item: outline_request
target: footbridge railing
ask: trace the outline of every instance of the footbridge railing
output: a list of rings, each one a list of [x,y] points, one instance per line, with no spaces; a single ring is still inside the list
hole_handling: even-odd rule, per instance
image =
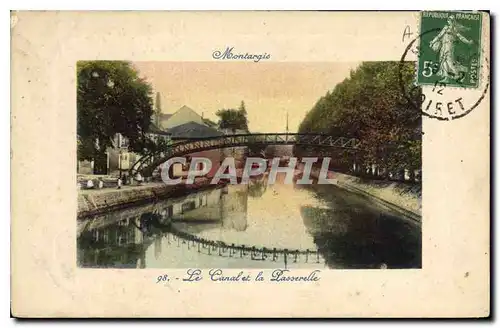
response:
[[[339,136],[334,136],[322,134],[277,133],[262,133],[258,134],[246,134],[226,135],[194,140],[190,140],[168,145],[151,153],[144,156],[131,166],[129,173],[134,176],[138,171],[145,176],[150,176],[155,169],[170,158],[183,156],[188,154],[207,150],[232,147],[259,145],[296,145],[315,146],[339,148],[351,151],[358,151],[361,143],[358,139]]]

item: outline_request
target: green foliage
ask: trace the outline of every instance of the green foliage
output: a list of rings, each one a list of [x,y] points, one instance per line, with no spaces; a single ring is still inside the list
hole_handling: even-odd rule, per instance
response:
[[[217,111],[216,114],[219,118],[219,123],[218,121],[219,128],[224,129],[230,129],[234,132],[239,129],[241,130],[248,131],[248,124],[247,113],[244,102],[242,101],[238,109],[222,109]]]
[[[143,154],[148,154],[157,152],[166,148],[171,145],[172,145],[172,140],[170,139],[164,140],[166,139],[159,139],[155,141],[147,138],[144,140],[143,147]]]
[[[247,113],[244,101],[242,100],[238,109],[239,109],[240,112],[243,113],[244,116],[248,115],[247,114]]]
[[[418,104],[421,96],[420,89],[413,87],[414,71],[414,63],[409,62],[402,65],[400,71],[399,62],[365,62],[354,71],[351,71],[350,77],[337,85],[332,91],[321,97],[308,113],[300,125],[299,132],[304,133],[325,133],[333,135],[360,138],[364,151],[357,158],[358,164],[377,164],[386,169],[392,171],[404,168],[416,169],[421,167],[421,111],[413,104]],[[399,72],[401,72],[403,82],[406,90],[411,90],[410,102],[402,93]]]
[[[153,111],[152,90],[151,86],[138,76],[137,72],[128,62],[120,61],[80,61],[77,65],[77,133],[79,138],[78,159],[92,159],[99,153],[104,152],[106,148],[112,145],[112,140],[116,133],[120,133],[130,140],[130,150],[141,153],[144,149],[145,138],[144,134],[148,129]]]

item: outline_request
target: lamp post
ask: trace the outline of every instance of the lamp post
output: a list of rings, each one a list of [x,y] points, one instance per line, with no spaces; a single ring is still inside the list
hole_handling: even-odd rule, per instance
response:
[[[286,134],[290,133],[289,132],[288,116],[288,109],[286,112]]]
[[[122,149],[120,149],[119,152],[119,159],[118,157],[119,164],[118,162],[119,170],[119,177],[121,180],[122,176],[122,164],[121,166],[122,160]]]

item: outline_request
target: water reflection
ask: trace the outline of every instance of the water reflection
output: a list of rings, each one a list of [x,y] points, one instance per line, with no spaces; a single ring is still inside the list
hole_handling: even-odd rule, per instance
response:
[[[328,266],[342,268],[379,268],[383,267],[396,268],[421,268],[421,231],[419,226],[389,211],[384,211],[374,204],[367,202],[365,198],[346,192],[338,188],[330,188],[332,186],[318,185],[301,187],[314,191],[316,197],[327,203],[327,208],[307,207],[302,208],[304,223],[308,228],[309,233],[314,237],[314,241]]]
[[[78,264],[83,267],[144,268],[184,268],[188,267],[257,268],[295,267],[300,268],[324,267],[335,268],[421,268],[421,233],[420,226],[405,220],[398,215],[371,203],[368,199],[347,192],[331,185],[318,185],[300,186],[279,184],[268,185],[263,177],[246,185],[220,187],[203,190],[181,197],[110,213],[79,222],[78,255]]]

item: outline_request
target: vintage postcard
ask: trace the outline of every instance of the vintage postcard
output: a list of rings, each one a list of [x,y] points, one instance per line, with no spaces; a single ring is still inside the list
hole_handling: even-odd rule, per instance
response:
[[[483,11],[348,12],[311,12],[12,12],[12,314],[18,317],[122,317],[145,318],[200,317],[488,317],[490,313],[490,166],[490,14]]]

